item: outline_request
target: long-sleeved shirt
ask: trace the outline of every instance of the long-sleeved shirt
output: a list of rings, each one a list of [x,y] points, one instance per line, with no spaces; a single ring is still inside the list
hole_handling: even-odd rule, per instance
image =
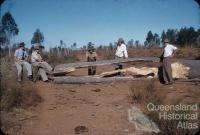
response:
[[[174,50],[176,50],[178,48],[170,44],[167,44],[165,48],[164,47],[164,52],[163,57],[168,57],[172,55]]]
[[[86,52],[86,57],[88,62],[95,61],[96,61],[97,57],[97,53],[95,52],[89,53],[91,52]]]
[[[26,51],[20,48],[16,50],[14,55],[17,60],[24,60],[27,56],[28,58],[28,55]]]
[[[31,62],[38,62],[42,61],[42,57],[41,56],[37,51],[33,51],[31,57]]]
[[[119,45],[121,46],[117,46],[117,50],[116,51],[115,56],[122,58],[124,58],[122,57],[128,58],[128,53],[127,52],[126,45],[124,44]]]

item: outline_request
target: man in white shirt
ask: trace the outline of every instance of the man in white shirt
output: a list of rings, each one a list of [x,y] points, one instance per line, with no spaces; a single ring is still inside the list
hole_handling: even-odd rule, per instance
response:
[[[128,58],[128,54],[126,46],[124,41],[123,38],[119,38],[118,40],[116,53],[115,54],[115,58],[117,59]],[[115,69],[118,70],[119,69],[123,69],[123,67],[121,63],[118,63]]]
[[[46,73],[51,74],[53,74],[53,69],[48,63],[43,60],[40,53],[41,53],[40,50],[40,46],[39,44],[35,44],[34,47],[34,51],[32,52],[31,59],[33,67],[35,67],[37,69],[38,73],[38,75],[40,75],[43,81],[46,82],[48,81],[48,78]],[[37,78],[35,78],[34,81],[36,81],[35,79]]]
[[[173,46],[174,45],[169,44],[169,40],[167,39],[165,39],[164,42],[164,48],[162,56],[163,58],[163,77],[165,84],[170,85],[168,84],[173,84],[172,72],[171,63],[171,58],[172,58],[175,51],[176,49],[177,51],[177,47]]]
[[[18,74],[17,72],[18,77],[18,81],[21,82],[21,78],[22,70],[23,66],[22,68],[23,65],[26,69],[28,73],[28,76],[29,80],[32,80],[32,69],[31,65],[27,62],[28,55],[25,49],[25,43],[23,42],[19,44],[19,49],[16,50],[14,55],[15,59],[15,65],[17,68]]]

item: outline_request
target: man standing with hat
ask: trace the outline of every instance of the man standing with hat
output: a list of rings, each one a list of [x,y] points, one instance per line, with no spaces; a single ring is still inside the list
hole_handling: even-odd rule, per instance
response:
[[[126,46],[124,41],[123,38],[119,38],[117,43],[117,47],[115,55],[115,58],[118,59],[128,58],[128,54]],[[118,70],[119,69],[123,69],[123,67],[121,63],[118,63],[115,69]]]
[[[89,42],[88,45],[88,51],[86,53],[86,58],[88,62],[93,62],[97,60],[97,52],[96,54],[95,49],[91,42]],[[95,75],[96,73],[96,66],[92,66],[88,67],[88,75]]]
[[[33,67],[37,69],[37,73],[36,74],[40,75],[43,81],[46,82],[48,81],[48,78],[46,73],[51,74],[49,75],[53,74],[53,68],[46,62],[42,59],[41,54],[41,50],[40,52],[41,46],[41,45],[37,43],[35,44],[34,45],[34,51],[33,51],[31,56],[31,60]],[[35,79],[34,81],[36,81]]]
[[[22,69],[23,67],[21,66],[24,66],[28,72],[28,76],[29,80],[32,80],[32,68],[31,66],[27,61],[28,56],[26,51],[25,48],[25,44],[26,43],[22,42],[19,44],[19,48],[16,50],[14,55],[15,59],[15,64],[17,68],[18,74],[17,72],[18,78],[19,83],[21,80]]]
[[[162,60],[163,64],[163,78],[166,85],[170,85],[173,84],[172,72],[171,63],[171,58],[172,58],[175,51],[176,49],[177,51],[177,47],[173,46],[174,45],[169,44],[169,40],[167,39],[165,39],[164,42],[164,48],[162,56],[163,58],[163,62]]]

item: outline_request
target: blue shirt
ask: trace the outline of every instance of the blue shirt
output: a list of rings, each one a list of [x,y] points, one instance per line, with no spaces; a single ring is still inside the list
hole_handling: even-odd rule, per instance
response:
[[[24,60],[28,55],[26,51],[21,49],[22,48],[16,50],[14,55],[17,59],[22,60]]]

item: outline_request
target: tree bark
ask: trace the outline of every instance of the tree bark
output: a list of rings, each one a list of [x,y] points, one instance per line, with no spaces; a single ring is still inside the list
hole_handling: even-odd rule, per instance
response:
[[[75,71],[75,68],[67,67],[69,68],[64,68],[61,70],[54,70],[53,75],[56,76],[64,76],[69,73]]]
[[[180,62],[189,67],[190,67],[189,74],[189,78],[191,79],[196,78],[200,78],[200,60],[179,60],[179,62]]]
[[[85,76],[79,77],[68,76],[64,77],[55,77],[53,78],[55,83],[61,84],[65,83],[76,84],[93,83],[103,83],[117,81],[128,81],[141,80],[148,79],[146,78],[135,78],[131,76],[127,77],[112,77],[104,78],[93,76]]]
[[[157,57],[137,57],[133,58],[120,59],[108,60],[102,60],[94,62],[80,62],[70,63],[58,65],[55,67],[55,71],[58,70],[62,70],[62,68],[70,67],[79,68],[83,68],[91,66],[95,66],[110,65],[112,64],[123,63],[137,61],[146,61],[159,62],[159,58]]]

